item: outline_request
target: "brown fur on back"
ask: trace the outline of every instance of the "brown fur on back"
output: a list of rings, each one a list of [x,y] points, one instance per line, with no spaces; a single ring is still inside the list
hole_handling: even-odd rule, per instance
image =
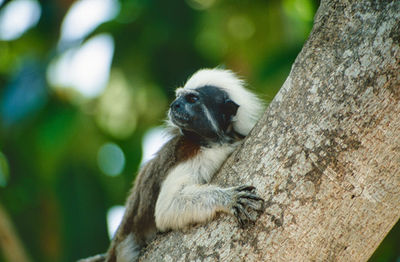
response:
[[[148,162],[140,171],[136,178],[128,199],[126,203],[126,210],[124,216],[112,242],[108,252],[107,261],[112,262],[116,261],[116,248],[119,243],[124,240],[126,236],[133,232],[139,245],[145,245],[149,237],[153,236],[156,232],[155,217],[154,218],[155,207],[162,183],[171,169],[179,163],[187,160],[195,156],[200,151],[200,145],[181,135],[177,135],[167,142],[160,150],[153,159]]]

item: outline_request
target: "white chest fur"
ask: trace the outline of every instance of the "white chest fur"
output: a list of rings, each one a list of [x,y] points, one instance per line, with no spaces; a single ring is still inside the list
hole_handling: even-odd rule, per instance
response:
[[[231,154],[235,147],[234,145],[223,145],[210,148],[201,148],[199,153],[194,157],[184,162],[179,164],[171,170],[163,184],[161,191],[168,190],[168,188],[173,188],[177,185],[188,184],[203,184],[208,183],[216,172],[221,166],[227,157]]]

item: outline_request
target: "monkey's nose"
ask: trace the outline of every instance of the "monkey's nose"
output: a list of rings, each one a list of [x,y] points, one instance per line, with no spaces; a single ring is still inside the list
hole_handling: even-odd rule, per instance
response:
[[[170,106],[171,109],[177,110],[182,108],[182,105],[180,101],[177,100],[173,102]]]

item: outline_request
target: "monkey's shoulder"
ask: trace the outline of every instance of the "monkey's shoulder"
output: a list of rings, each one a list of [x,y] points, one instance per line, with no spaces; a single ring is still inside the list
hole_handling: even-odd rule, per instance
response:
[[[136,179],[135,184],[148,184],[148,186],[152,186],[149,184],[156,184],[159,186],[168,174],[171,169],[179,164],[188,160],[198,154],[201,148],[201,147],[196,141],[180,134],[179,134],[172,137],[169,141],[165,143],[152,159],[147,162],[141,169]]]

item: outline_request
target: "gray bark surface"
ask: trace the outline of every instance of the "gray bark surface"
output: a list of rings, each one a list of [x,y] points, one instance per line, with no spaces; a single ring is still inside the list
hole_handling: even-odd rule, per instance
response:
[[[233,217],[222,215],[206,225],[195,226],[184,232],[172,232],[159,236],[149,245],[141,261],[366,261],[371,255],[400,216],[400,1],[338,1],[323,1],[315,17],[314,27],[303,49],[297,58],[285,83],[256,127],[240,149],[231,156],[216,177],[214,183],[226,186],[244,184],[253,184],[266,200],[266,210],[255,224],[243,229],[239,228]]]

